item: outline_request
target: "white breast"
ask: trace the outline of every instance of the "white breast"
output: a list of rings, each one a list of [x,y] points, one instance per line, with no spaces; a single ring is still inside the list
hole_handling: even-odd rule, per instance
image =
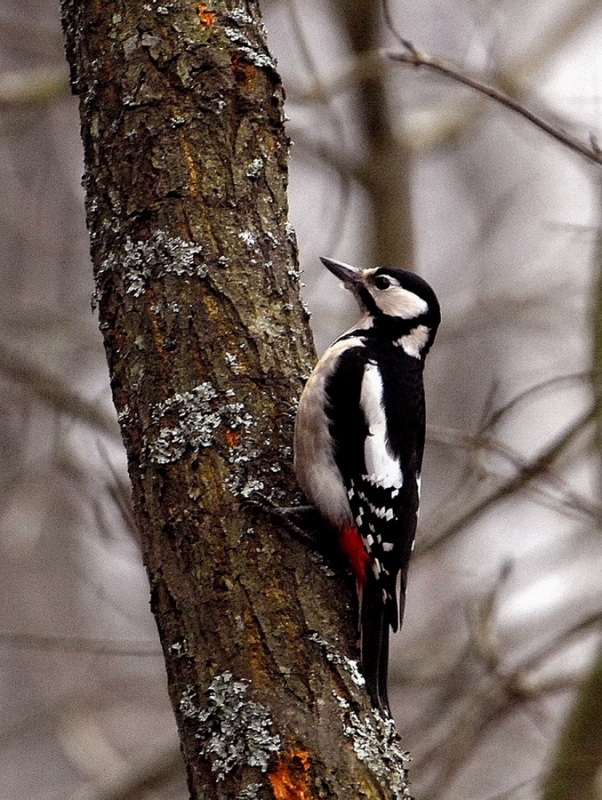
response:
[[[329,420],[325,410],[326,404],[325,384],[328,377],[336,367],[336,362],[343,351],[351,347],[363,347],[362,339],[356,337],[337,342],[328,349],[319,361],[305,387],[300,400],[296,419],[294,445],[295,450],[294,463],[298,481],[308,499],[331,524],[338,528],[348,524],[354,524],[343,479],[334,459],[333,444],[329,429]]]

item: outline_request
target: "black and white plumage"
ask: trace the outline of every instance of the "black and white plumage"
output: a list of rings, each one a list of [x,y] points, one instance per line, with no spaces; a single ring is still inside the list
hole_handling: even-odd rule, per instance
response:
[[[355,326],[336,340],[319,361],[307,383],[300,400],[295,427],[295,467],[300,486],[312,504],[338,534],[338,542],[355,577],[359,602],[360,661],[372,702],[377,707],[389,712],[387,688],[389,629],[397,630],[403,618],[407,570],[416,531],[425,430],[425,408],[423,384],[423,362],[434,340],[440,320],[439,304],[433,290],[421,277],[401,269],[380,268],[361,271],[340,262],[323,258],[323,264],[353,292],[363,313]]]

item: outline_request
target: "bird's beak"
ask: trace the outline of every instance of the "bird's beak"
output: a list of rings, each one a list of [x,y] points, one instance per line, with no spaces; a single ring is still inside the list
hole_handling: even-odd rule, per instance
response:
[[[346,288],[356,292],[361,282],[362,271],[352,266],[336,260],[324,257],[321,258],[322,263],[343,283]]]

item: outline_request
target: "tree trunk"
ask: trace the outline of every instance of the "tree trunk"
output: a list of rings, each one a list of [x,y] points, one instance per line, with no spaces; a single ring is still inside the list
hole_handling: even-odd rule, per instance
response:
[[[404,759],[392,725],[370,709],[360,676],[349,657],[355,654],[349,585],[267,514],[240,507],[255,489],[286,505],[295,497],[291,450],[294,404],[314,358],[306,315],[299,301],[295,240],[287,222],[287,140],[283,126],[283,89],[267,48],[257,2],[218,0],[210,5],[152,0],[63,0],[63,17],[73,88],[80,96],[88,222],[96,281],[96,296],[116,407],[127,452],[137,522],[151,588],[151,601],[166,658],[169,691],[177,719],[192,798],[406,798]]]

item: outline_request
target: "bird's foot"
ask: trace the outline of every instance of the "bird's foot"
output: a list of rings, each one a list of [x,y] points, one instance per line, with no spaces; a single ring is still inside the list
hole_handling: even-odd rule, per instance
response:
[[[336,539],[331,528],[319,514],[315,507],[308,505],[303,505],[287,507],[278,506],[270,499],[258,492],[255,492],[243,502],[241,506],[258,509],[281,521],[283,525],[298,541],[316,551],[331,562],[338,562],[340,557],[336,547]]]

